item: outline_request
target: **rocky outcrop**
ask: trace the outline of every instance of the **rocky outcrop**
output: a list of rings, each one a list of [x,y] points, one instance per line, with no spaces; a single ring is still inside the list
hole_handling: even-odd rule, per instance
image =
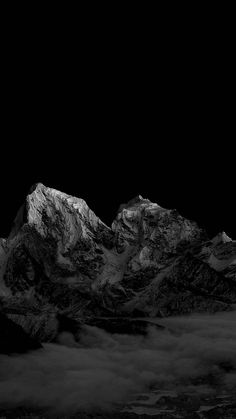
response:
[[[10,294],[10,290],[6,287],[4,280],[5,269],[8,257],[7,242],[7,240],[3,239],[0,238],[0,296],[7,296]]]
[[[27,334],[20,326],[16,324],[1,313],[0,314],[0,354],[23,353],[28,351],[42,348],[41,344]]]
[[[106,225],[90,210],[85,201],[44,186],[38,183],[31,190],[15,219],[9,238],[0,242],[0,295],[6,311],[17,313],[18,308],[35,311],[35,319],[46,324],[59,313],[77,320],[103,315],[119,316],[124,315],[158,315],[162,316],[195,311],[212,311],[229,308],[232,303],[236,302],[236,281],[235,270],[236,250],[235,243],[223,233],[210,241],[205,232],[194,222],[183,217],[175,210],[165,209],[140,196],[121,206],[111,228]],[[15,314],[14,320],[20,322],[26,329],[31,330],[33,326],[24,314]]]
[[[202,246],[201,253],[201,258],[207,262],[212,268],[218,272],[222,272],[225,276],[225,277],[230,278],[236,281],[236,242],[229,238],[225,232],[220,233],[210,241],[206,243]]]

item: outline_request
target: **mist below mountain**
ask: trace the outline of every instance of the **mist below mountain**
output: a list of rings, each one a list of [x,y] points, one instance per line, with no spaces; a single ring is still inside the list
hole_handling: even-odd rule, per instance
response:
[[[56,418],[142,418],[146,415],[163,418],[231,418],[235,416],[236,372],[236,242],[223,231],[212,238],[195,222],[187,219],[172,209],[166,209],[139,195],[121,206],[111,226],[104,224],[83,200],[37,183],[29,192],[13,223],[10,235],[0,241],[0,416],[10,418]]]

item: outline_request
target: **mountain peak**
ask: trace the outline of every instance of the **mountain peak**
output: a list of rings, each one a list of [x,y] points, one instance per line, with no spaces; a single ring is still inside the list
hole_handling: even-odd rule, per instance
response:
[[[28,194],[30,194],[34,192],[35,190],[40,189],[46,189],[45,185],[44,185],[40,182],[36,182],[38,183],[34,183],[30,188]]]
[[[218,243],[223,243],[232,242],[232,240],[224,231],[219,233],[212,239],[212,243],[215,245],[220,244]]]
[[[0,241],[0,297],[8,298],[9,293],[18,298],[20,308],[26,304],[46,306],[50,305],[56,312],[68,313],[68,317],[79,319],[86,319],[92,316],[105,316],[109,313],[115,316],[136,316],[141,313],[155,317],[164,315],[189,313],[193,311],[213,311],[228,308],[230,303],[236,303],[235,260],[236,245],[223,231],[211,242],[204,231],[194,222],[183,217],[176,210],[166,209],[139,195],[121,206],[118,214],[110,228],[103,223],[88,206],[84,200],[37,183],[31,187],[31,191],[18,213],[10,237],[5,241]],[[40,314],[36,320],[41,329],[42,319]],[[48,329],[45,322],[45,335]]]
[[[52,188],[46,186],[41,183],[36,183],[31,188],[23,204],[20,208],[15,218],[9,238],[11,239],[16,236],[21,229],[25,224],[33,226],[36,230],[40,230],[41,234],[46,234],[46,231],[54,225],[58,224],[57,227],[58,229],[61,222],[61,228],[73,230],[71,234],[77,229],[83,231],[86,229],[85,224],[91,224],[96,229],[98,225],[102,225],[108,228],[94,213],[83,199],[71,196],[67,194]],[[80,226],[76,225],[79,223]]]
[[[140,195],[137,195],[137,196],[130,200],[126,203],[120,205],[118,212],[119,213],[123,211],[124,210],[129,210],[136,209],[139,207],[146,207],[153,206],[157,208],[161,208],[158,204],[154,203],[153,203],[148,199],[144,198]]]

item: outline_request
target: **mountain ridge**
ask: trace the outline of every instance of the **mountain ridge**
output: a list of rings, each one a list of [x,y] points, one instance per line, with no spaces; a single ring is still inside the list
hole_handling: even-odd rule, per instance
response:
[[[81,198],[76,198],[38,183],[31,190],[16,217],[9,238],[0,241],[0,295],[6,309],[10,306],[50,307],[49,311],[66,312],[71,318],[82,319],[106,313],[133,316],[138,313],[144,316],[163,316],[188,313],[196,311],[213,311],[230,309],[230,304],[236,303],[236,242],[223,233],[210,240],[205,231],[194,222],[182,217],[177,210],[165,209],[139,195],[119,207],[116,217],[110,227],[103,223]]]

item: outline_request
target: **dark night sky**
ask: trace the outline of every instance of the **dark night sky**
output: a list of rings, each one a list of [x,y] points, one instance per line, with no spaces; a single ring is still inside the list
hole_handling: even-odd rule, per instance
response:
[[[88,43],[79,45],[77,50],[53,43],[42,49],[39,41],[30,50],[27,44],[24,49],[15,42],[11,51],[11,63],[5,62],[6,77],[4,81],[3,116],[1,143],[1,177],[0,236],[6,236],[16,212],[31,185],[37,181],[73,195],[84,198],[97,215],[110,225],[120,204],[139,194],[167,208],[177,208],[182,215],[195,220],[212,234],[224,230],[236,239],[235,210],[235,162],[233,145],[235,141],[234,72],[232,65],[233,57],[220,42],[202,44],[198,38],[187,42],[179,42],[173,37],[163,42],[158,40],[149,44],[129,36],[129,42],[121,40],[99,44],[95,39]]]

